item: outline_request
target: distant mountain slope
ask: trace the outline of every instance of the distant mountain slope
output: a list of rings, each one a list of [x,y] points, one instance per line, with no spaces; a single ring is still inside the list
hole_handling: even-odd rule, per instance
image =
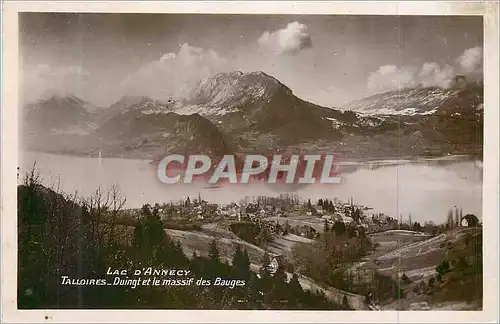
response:
[[[400,91],[394,91],[378,94],[349,103],[343,107],[346,109],[356,111],[364,114],[379,115],[405,115],[430,114],[435,112],[440,105],[458,92],[458,89],[422,88],[413,88]]]
[[[53,95],[45,99],[25,106],[23,118],[26,127],[33,133],[68,133],[72,134],[81,133],[87,133],[93,129],[95,118],[100,112],[100,108],[96,107],[85,101],[74,96],[61,96]]]
[[[446,113],[441,107],[448,107],[454,103],[460,103],[465,109],[474,108],[483,102],[483,89],[482,84],[475,82],[469,82],[464,84],[446,89],[434,87],[418,88],[411,88],[398,91],[392,91],[375,95],[348,103],[344,108],[369,115],[404,115],[408,116],[417,115],[428,115],[438,113]]]
[[[222,132],[207,119],[198,114],[186,115],[181,115],[171,112],[164,113],[152,112],[146,113],[140,110],[129,110],[112,118],[100,126],[93,135],[102,139],[108,149],[114,151],[118,147],[126,151],[147,151],[154,152],[159,156],[169,153],[184,154],[206,154],[212,156],[221,156],[231,152]]]
[[[421,118],[409,118],[410,121],[416,124],[420,133],[437,145],[444,143],[453,147],[457,150],[467,148],[476,155],[482,156],[484,119],[483,86],[480,84],[474,83],[462,88],[452,96],[442,103],[433,114],[428,115]]]
[[[145,96],[125,96],[110,106],[104,109],[102,113],[100,119],[102,123],[120,114],[125,113],[131,110],[140,111],[146,114],[151,113],[163,113],[171,111],[175,103],[173,100],[171,100],[165,103]]]

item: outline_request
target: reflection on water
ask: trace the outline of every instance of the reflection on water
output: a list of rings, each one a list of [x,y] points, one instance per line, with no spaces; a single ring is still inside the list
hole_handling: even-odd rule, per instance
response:
[[[85,158],[26,151],[20,158],[20,168],[23,173],[31,168],[35,161],[45,185],[54,186],[60,181],[60,188],[67,193],[77,192],[81,195],[89,195],[99,187],[108,188],[114,184],[118,185],[129,207],[138,207],[145,203],[168,202],[195,196],[200,193],[205,200],[218,203],[226,203],[248,197],[263,195],[273,196],[286,192],[294,192],[305,199],[336,198],[347,201],[351,196],[356,202],[394,217],[401,215],[406,219],[410,213],[413,220],[422,222],[429,220],[440,222],[445,221],[448,210],[454,206],[462,207],[464,213],[472,213],[481,217],[482,195],[482,166],[476,161],[451,159],[443,160],[396,161],[382,161],[366,163],[343,163],[338,170],[342,178],[342,184],[314,185],[268,185],[260,183],[254,183],[246,185],[228,185],[211,187],[201,183],[184,185],[179,184],[168,186],[159,182],[153,165],[144,160],[102,158]]]

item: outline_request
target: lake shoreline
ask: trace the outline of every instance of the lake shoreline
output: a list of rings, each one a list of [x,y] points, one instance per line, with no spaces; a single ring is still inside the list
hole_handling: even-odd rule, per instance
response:
[[[372,163],[375,164],[384,164],[384,162],[390,162],[390,164],[394,164],[394,162],[406,163],[432,161],[477,161],[482,163],[484,159],[468,154],[448,154],[450,155],[435,156],[431,155],[423,156],[408,155],[392,156],[386,156],[362,158],[347,157],[345,158],[335,158],[334,162],[347,165],[368,164]],[[80,153],[70,152],[49,151],[35,150],[32,149],[20,151],[21,154],[26,153],[37,153],[58,155],[68,157],[98,159],[97,154]],[[147,161],[152,163],[158,160],[152,157],[145,158],[144,156],[138,155],[137,156],[131,155],[107,154],[102,152],[101,157],[103,159],[112,159],[135,160]],[[248,153],[252,155],[257,153]]]

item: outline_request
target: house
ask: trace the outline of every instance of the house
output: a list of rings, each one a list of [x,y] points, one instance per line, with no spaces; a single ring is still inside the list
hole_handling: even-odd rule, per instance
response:
[[[316,237],[317,233],[317,231],[316,229],[312,227],[307,225],[304,225],[299,227],[299,235],[305,237],[309,238],[313,238]]]
[[[285,259],[283,255],[278,254],[274,254],[271,256],[271,260],[269,266],[269,270],[271,274],[277,273],[276,272],[281,265],[282,267],[285,263]]]
[[[350,224],[355,223],[353,218],[352,217],[344,216],[343,216],[341,220],[342,222],[346,224]]]
[[[269,270],[271,273],[272,274],[276,273],[277,269],[278,271],[279,265],[279,264],[277,260],[275,259],[277,258],[273,258],[270,263],[269,266]]]
[[[475,227],[480,225],[479,219],[475,215],[471,214],[466,214],[468,215],[463,216],[460,223],[462,227]]]

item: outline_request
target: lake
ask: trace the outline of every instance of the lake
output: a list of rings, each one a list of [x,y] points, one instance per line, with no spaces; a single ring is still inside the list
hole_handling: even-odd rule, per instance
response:
[[[161,183],[156,176],[156,168],[146,160],[111,158],[102,159],[52,154],[37,152],[25,152],[20,154],[20,177],[36,163],[36,167],[42,177],[43,184],[49,187],[59,187],[63,192],[71,194],[76,192],[80,195],[89,196],[100,186],[106,190],[114,184],[120,188],[121,194],[127,199],[126,206],[131,207],[139,207],[146,203],[150,204],[173,201],[201,195],[204,200],[216,203],[227,203],[249,197],[260,195],[272,196],[291,191],[303,198],[315,201],[320,198],[338,199],[346,201],[353,196],[354,202],[373,208],[375,212],[382,212],[393,217],[401,214],[405,220],[410,213],[413,221],[425,221],[444,222],[450,209],[455,206],[462,207],[464,215],[471,212],[481,218],[482,212],[482,167],[480,162],[457,158],[404,161],[391,160],[367,163],[345,163],[338,167],[342,180],[340,184],[293,186],[278,185],[274,186],[258,183],[227,185],[209,188],[202,183],[166,185]]]

